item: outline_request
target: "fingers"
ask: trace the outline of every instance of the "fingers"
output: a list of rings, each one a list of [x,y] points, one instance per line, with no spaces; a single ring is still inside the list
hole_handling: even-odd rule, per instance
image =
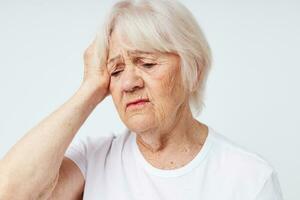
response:
[[[97,37],[97,35],[93,40],[89,47],[90,48],[94,50],[96,49]]]
[[[97,53],[97,37],[95,37],[93,41],[88,47],[85,51],[84,54],[84,59],[85,65],[89,66],[93,66],[95,67],[100,65],[100,62],[99,57]]]

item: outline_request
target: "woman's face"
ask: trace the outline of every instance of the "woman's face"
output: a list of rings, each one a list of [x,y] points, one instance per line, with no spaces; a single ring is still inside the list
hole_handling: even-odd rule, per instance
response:
[[[120,117],[127,127],[134,132],[141,132],[160,130],[166,130],[176,122],[185,103],[187,103],[187,97],[181,80],[180,71],[180,59],[178,55],[169,53],[161,53],[157,52],[153,53],[137,51],[128,51],[121,48],[119,36],[113,32],[110,41],[108,62],[107,67],[108,71],[111,76],[110,83],[110,92]]]

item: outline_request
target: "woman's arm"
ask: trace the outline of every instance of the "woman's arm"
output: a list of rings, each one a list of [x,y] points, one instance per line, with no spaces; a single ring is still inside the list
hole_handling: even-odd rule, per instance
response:
[[[99,103],[106,97],[108,93],[109,77],[105,67],[100,68],[94,58],[95,54],[95,41],[88,49],[85,54],[85,71],[84,80],[77,92],[65,103],[28,132],[13,146],[0,162],[0,199],[12,199],[16,200],[21,199],[47,199],[51,194],[58,180],[59,170],[66,150],[70,144],[76,133],[95,107]]]

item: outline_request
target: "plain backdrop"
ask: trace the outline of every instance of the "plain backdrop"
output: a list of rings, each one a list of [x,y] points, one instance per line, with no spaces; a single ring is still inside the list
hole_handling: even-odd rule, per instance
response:
[[[196,17],[205,34],[213,52],[213,67],[208,79],[204,110],[198,119],[232,140],[250,150],[257,153],[270,162],[278,173],[285,200],[299,200],[300,170],[300,129],[299,125],[300,101],[299,87],[300,61],[300,3],[292,0],[272,1],[223,1],[219,0],[187,1],[180,1],[187,6]],[[46,1],[34,0],[0,0],[0,148],[1,158],[28,130],[70,98],[80,85],[83,71],[83,52],[92,40],[107,11],[114,2],[97,0],[51,0]],[[77,134],[75,138],[89,135],[104,135],[110,132],[120,133],[124,127],[109,96],[93,112]]]

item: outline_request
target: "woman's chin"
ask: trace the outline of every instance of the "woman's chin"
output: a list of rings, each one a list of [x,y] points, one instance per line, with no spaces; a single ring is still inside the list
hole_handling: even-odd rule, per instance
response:
[[[154,121],[153,116],[148,115],[144,113],[143,114],[139,113],[141,114],[138,114],[130,116],[130,118],[126,120],[126,125],[131,131],[136,132],[144,132],[150,130],[154,125]]]

